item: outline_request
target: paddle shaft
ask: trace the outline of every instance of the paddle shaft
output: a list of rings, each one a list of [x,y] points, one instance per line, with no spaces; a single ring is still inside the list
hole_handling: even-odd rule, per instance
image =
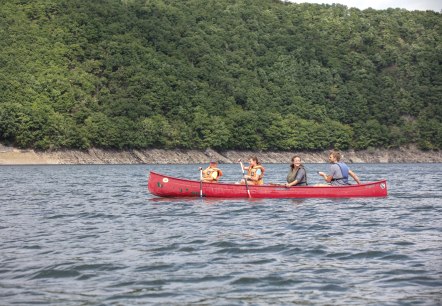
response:
[[[243,176],[243,178],[245,182],[246,188],[248,195],[249,198],[251,198],[250,190],[249,189],[248,182],[247,178],[244,177],[245,173],[242,161],[240,159],[240,164]]]
[[[203,177],[202,173],[202,169],[201,167],[199,168],[200,174],[200,198],[204,197],[203,196],[202,191],[202,181]]]

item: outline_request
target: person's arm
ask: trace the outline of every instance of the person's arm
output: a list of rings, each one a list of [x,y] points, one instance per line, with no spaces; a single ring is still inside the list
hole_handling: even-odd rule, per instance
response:
[[[327,175],[326,173],[322,172],[318,172],[319,175],[323,177],[326,182],[329,183],[332,181],[333,177],[332,175]]]
[[[242,169],[243,177],[244,178],[240,181],[244,181],[248,179],[248,175],[244,173],[246,172],[245,171],[243,171],[248,169],[248,167],[245,167],[242,162],[240,158],[238,161],[239,162]]]
[[[244,166],[240,158],[238,161],[240,163],[242,170],[247,170],[250,168],[248,166]]]
[[[218,177],[218,171],[214,171],[211,175],[213,180],[216,181],[217,181]]]
[[[349,175],[358,183],[356,184],[361,184],[361,183],[358,177],[353,171],[349,170]]]
[[[298,184],[298,180],[295,179],[295,180],[290,183],[286,183],[286,187],[290,187]]]
[[[201,171],[203,172],[201,172],[202,176],[201,179],[204,179],[204,181],[207,177],[207,172],[208,168],[207,168]]]
[[[331,183],[334,177],[338,176],[338,174],[340,170],[339,166],[336,164],[332,164],[330,167],[329,174],[327,174],[323,172],[318,172],[318,174],[322,176],[325,180],[327,183]]]
[[[287,187],[295,186],[302,181],[306,174],[305,170],[302,168],[297,171],[297,176],[296,174],[295,180],[290,183],[286,184]]]

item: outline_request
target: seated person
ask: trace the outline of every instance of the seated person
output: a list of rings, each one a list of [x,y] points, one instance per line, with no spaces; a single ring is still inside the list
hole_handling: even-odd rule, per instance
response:
[[[257,157],[255,156],[254,156],[250,158],[249,162],[249,166],[243,166],[241,162],[241,168],[242,166],[243,170],[247,170],[247,173],[241,181],[241,184],[245,184],[245,180],[247,180],[247,183],[253,185],[263,185],[264,183],[263,178],[265,169],[264,168],[259,162]]]
[[[317,173],[324,178],[329,185],[349,185],[348,177],[349,175],[359,184],[361,183],[359,179],[355,173],[350,170],[348,166],[344,162],[340,162],[341,156],[340,152],[333,151],[335,152],[330,153],[329,158],[330,163],[332,163],[329,174],[322,172]]]
[[[286,187],[297,186],[306,186],[307,184],[307,178],[306,171],[302,163],[301,162],[301,158],[296,155],[292,157],[292,163],[290,166],[290,170],[287,176],[287,182],[285,185]]]
[[[202,176],[201,180],[204,182],[214,183],[218,182],[218,181],[223,174],[221,170],[218,168],[217,167],[217,162],[215,161],[211,161],[209,165],[206,169],[202,171]]]

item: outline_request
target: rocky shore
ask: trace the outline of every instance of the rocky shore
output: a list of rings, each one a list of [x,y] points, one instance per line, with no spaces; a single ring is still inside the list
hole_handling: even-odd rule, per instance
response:
[[[236,163],[238,159],[247,160],[250,156],[255,155],[264,163],[289,163],[291,158],[295,154],[300,155],[305,163],[323,163],[328,161],[328,151],[316,152],[273,152],[269,151],[263,152],[241,151],[215,151],[210,149],[204,150],[168,150],[156,149],[119,151],[113,150],[90,149],[85,151],[75,150],[42,151],[26,150],[0,145],[0,165],[47,164],[178,164],[207,163],[211,160],[216,160],[220,163]],[[350,163],[442,163],[442,151],[422,151],[414,147],[396,149],[377,149],[358,151],[343,151],[344,161]]]

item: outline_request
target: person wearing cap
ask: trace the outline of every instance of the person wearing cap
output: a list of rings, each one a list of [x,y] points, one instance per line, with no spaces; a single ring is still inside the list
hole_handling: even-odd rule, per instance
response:
[[[221,170],[217,167],[217,162],[215,161],[210,161],[210,163],[208,167],[204,170],[202,172],[202,181],[205,182],[214,183],[218,182],[218,181],[223,174]]]

